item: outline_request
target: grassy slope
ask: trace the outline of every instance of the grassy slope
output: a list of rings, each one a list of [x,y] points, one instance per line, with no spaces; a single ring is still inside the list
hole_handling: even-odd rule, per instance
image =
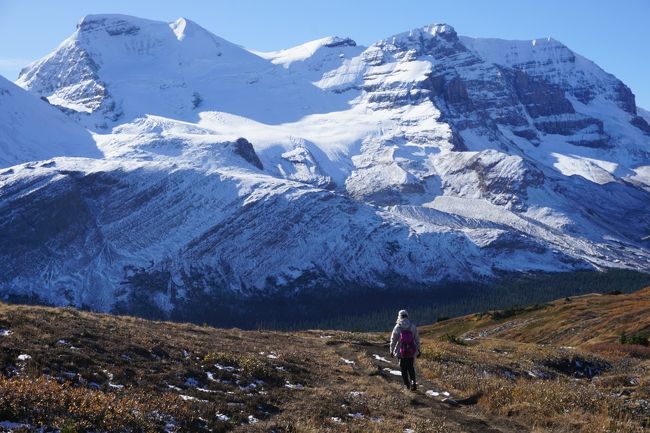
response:
[[[590,296],[558,301],[543,309],[528,312],[496,322],[486,315],[460,318],[423,328],[423,355],[418,362],[421,390],[440,392],[437,396],[402,391],[397,377],[384,369],[396,369],[395,360],[376,360],[373,355],[387,356],[386,334],[371,334],[317,331],[294,333],[231,330],[89,313],[75,310],[0,304],[0,335],[0,358],[0,421],[26,423],[28,429],[50,425],[68,433],[87,431],[113,431],[378,432],[401,432],[410,427],[419,433],[436,432],[643,432],[650,402],[650,361],[621,352],[589,352],[587,345],[614,340],[620,330],[637,331],[647,326],[649,289],[634,295]],[[538,327],[510,327],[461,345],[440,341],[439,336],[446,333],[474,332],[521,319],[538,319]],[[587,349],[570,349],[559,346],[584,344]],[[594,341],[587,327],[599,335]],[[451,401],[441,392],[450,392]]]
[[[411,428],[426,433],[437,425],[450,427],[448,431],[487,432],[516,430],[485,430],[486,418],[451,410],[447,405],[421,395],[403,395],[397,377],[381,369],[397,366],[372,359],[375,353],[388,356],[383,336],[366,334],[306,332],[288,333],[215,328],[90,313],[70,309],[0,304],[0,328],[11,333],[0,337],[0,421],[24,423],[31,429],[42,426],[56,427],[68,433],[86,431],[175,431],[312,432],[321,431],[364,432],[393,432]],[[510,425],[510,421],[495,420],[497,424]],[[20,361],[20,355],[30,355],[30,359]]]
[[[562,299],[538,306],[502,312],[502,316],[514,315],[495,320],[494,315],[489,313],[475,314],[447,320],[425,328],[422,332],[435,336],[449,334],[465,337],[474,338],[480,335],[522,342],[558,345],[587,347],[600,344],[616,343],[621,333],[650,332],[650,287],[630,294],[593,294]]]

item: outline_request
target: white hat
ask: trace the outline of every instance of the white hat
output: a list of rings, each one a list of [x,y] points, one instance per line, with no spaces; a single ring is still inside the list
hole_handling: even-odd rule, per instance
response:
[[[398,313],[398,318],[408,318],[408,314],[407,310],[400,310]]]

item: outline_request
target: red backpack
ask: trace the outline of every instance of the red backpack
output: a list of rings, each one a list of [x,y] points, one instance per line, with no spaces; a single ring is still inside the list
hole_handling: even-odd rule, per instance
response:
[[[402,329],[400,332],[400,358],[414,358],[417,350],[415,342],[414,336],[410,329]]]

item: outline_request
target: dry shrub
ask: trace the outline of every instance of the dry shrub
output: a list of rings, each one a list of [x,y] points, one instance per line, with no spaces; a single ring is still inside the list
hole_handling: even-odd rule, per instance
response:
[[[459,433],[465,430],[458,429],[458,426],[443,419],[421,419],[411,422],[385,419],[380,422],[373,421],[368,419],[351,421],[344,418],[341,423],[329,421],[321,422],[314,422],[314,420],[302,420],[285,424],[275,424],[271,430],[280,433],[324,433],[328,432],[335,433],[389,433],[402,432],[407,428],[411,428],[417,433]]]
[[[208,352],[203,358],[203,362],[207,364],[214,364],[216,363],[241,369],[242,375],[245,379],[250,380],[261,379],[274,384],[283,382],[281,378],[271,364],[251,356],[230,353],[218,352]]]
[[[544,427],[557,426],[567,422],[564,418],[569,416],[571,422],[581,425],[579,432],[634,432],[641,431],[639,422],[634,422],[631,415],[620,402],[610,395],[602,393],[594,386],[564,379],[537,381],[521,379],[515,382],[493,378],[484,381],[484,394],[480,400],[481,406],[493,413],[525,419],[534,425]]]
[[[634,399],[643,398],[646,374],[643,369],[631,369],[635,362],[630,358],[600,358],[586,352],[565,350],[560,348],[521,344],[506,348],[501,341],[482,341],[467,347],[441,342],[428,342],[424,345],[423,354],[419,364],[421,373],[437,387],[451,392],[457,399],[480,393],[478,410],[500,416],[512,417],[538,427],[540,432],[630,432],[643,431],[641,427],[642,418],[630,399],[617,397],[621,389],[634,389]],[[567,365],[597,366],[613,364],[613,369],[599,368],[603,373],[592,380],[584,379],[577,380],[569,376],[571,371],[544,379],[530,377],[529,371],[538,369],[550,361],[565,360]]]
[[[539,419],[547,419],[563,413],[580,411],[598,413],[601,408],[601,402],[604,397],[598,393],[576,384],[570,384],[563,380],[532,381],[526,380],[519,380],[514,383],[501,380],[487,382],[496,382],[499,386],[491,386],[486,392],[480,403],[498,413],[510,415],[521,414]]]
[[[153,395],[141,392],[112,392],[108,393],[59,383],[46,377],[32,378],[17,377],[9,378],[0,377],[0,417],[6,420],[25,422],[34,426],[53,426],[70,431],[84,431],[89,430],[111,432],[146,432],[163,430],[167,422],[176,421],[182,431],[195,431],[197,426],[193,424],[199,413],[191,403],[182,401],[179,397],[168,393],[161,395]]]
[[[639,345],[626,344],[626,345],[615,343],[604,343],[590,346],[589,348],[595,352],[608,353],[631,356],[632,357],[645,360],[650,359],[650,347]]]

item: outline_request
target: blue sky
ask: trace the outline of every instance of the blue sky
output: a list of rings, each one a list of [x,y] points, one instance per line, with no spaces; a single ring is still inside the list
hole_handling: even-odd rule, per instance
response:
[[[348,36],[365,45],[399,32],[434,22],[452,24],[459,34],[480,37],[498,37],[506,39],[529,39],[552,36],[622,79],[637,94],[637,105],[650,109],[650,54],[648,49],[650,13],[650,0],[548,0],[531,2],[523,0],[335,0],[319,1],[297,0],[216,0],[208,1],[188,0],[175,2],[140,0],[0,0],[0,74],[14,80],[23,65],[48,53],[73,32],[79,19],[89,13],[121,13],[170,22],[181,16],[191,19],[220,36],[240,45],[261,50],[281,49],[328,35]]]

